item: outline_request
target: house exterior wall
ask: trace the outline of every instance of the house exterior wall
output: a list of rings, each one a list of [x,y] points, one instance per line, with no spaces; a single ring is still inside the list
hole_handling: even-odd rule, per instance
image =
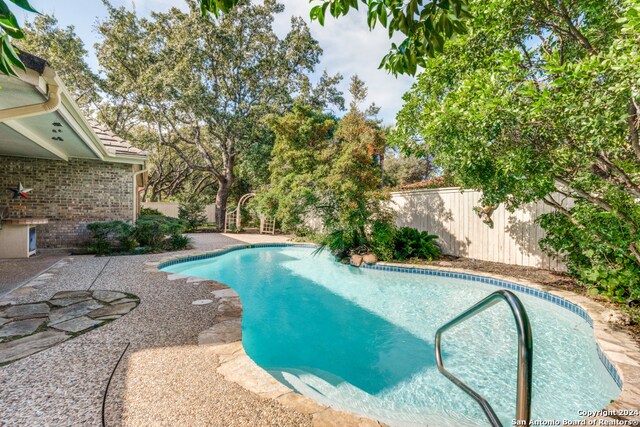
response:
[[[67,162],[51,160],[0,156],[0,203],[0,207],[9,206],[9,217],[46,217],[50,223],[37,226],[37,248],[69,248],[82,246],[88,240],[87,223],[114,220],[132,221],[134,215],[133,182],[131,165],[90,160],[72,159]],[[12,199],[12,194],[8,188],[17,186],[20,182],[27,188],[32,188],[28,199]]]

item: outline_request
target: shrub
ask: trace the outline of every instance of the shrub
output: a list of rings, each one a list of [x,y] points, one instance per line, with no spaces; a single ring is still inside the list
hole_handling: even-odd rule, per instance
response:
[[[615,302],[623,303],[629,298],[640,298],[640,267],[629,249],[637,240],[636,236],[620,219],[618,214],[605,212],[578,200],[570,212],[577,222],[573,222],[566,216],[559,212],[542,215],[538,221],[547,234],[540,242],[540,247],[552,256],[559,256],[566,264],[570,274],[592,294],[599,294]]]
[[[180,250],[185,249],[191,244],[191,239],[187,236],[179,234],[175,234],[170,236],[170,237],[166,242],[165,248],[168,250]]]
[[[136,239],[142,246],[153,247],[160,247],[164,240],[166,234],[159,222],[148,219],[139,219],[136,224],[134,235]]]
[[[159,210],[151,208],[146,208],[142,207],[144,208],[140,208],[139,216],[145,216],[156,215],[161,216],[163,215]]]
[[[182,220],[175,218],[162,215],[146,215],[138,217],[138,222],[144,221],[157,222],[166,234],[181,234],[185,232],[187,228],[186,223]]]
[[[136,240],[133,236],[133,225],[122,221],[110,221],[108,222],[96,222],[88,224],[87,228],[90,232],[92,236],[92,241],[89,246],[89,250],[97,254],[107,254],[116,251],[129,251],[133,249],[138,245]]]
[[[185,221],[161,215],[146,215],[139,217],[137,221],[134,234],[136,239],[142,245],[157,248],[161,247],[167,235],[174,236],[180,236],[186,229]]]
[[[371,231],[371,239],[370,246],[373,253],[380,259],[384,261],[389,261],[393,259],[394,253],[396,234],[396,228],[392,223],[385,221],[376,221],[372,224]]]
[[[178,217],[185,222],[188,231],[192,231],[207,223],[207,217],[204,211],[205,207],[204,202],[196,200],[188,200],[180,203]]]
[[[171,250],[184,249],[189,243],[189,239],[181,235],[185,230],[185,225],[181,220],[156,214],[140,216],[134,227],[128,223],[120,221],[100,222],[92,223],[87,226],[92,235],[92,240],[89,246],[90,251],[97,254],[106,254],[115,252],[140,254],[161,249],[166,246]]]
[[[431,260],[437,259],[441,257],[441,251],[436,241],[438,237],[435,235],[429,235],[426,231],[422,231],[408,227],[401,227],[396,230],[394,248],[393,254],[394,258],[401,261],[412,258]]]

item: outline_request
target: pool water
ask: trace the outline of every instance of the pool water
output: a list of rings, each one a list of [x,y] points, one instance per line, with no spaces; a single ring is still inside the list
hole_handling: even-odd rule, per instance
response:
[[[293,247],[268,247],[237,250],[213,258],[170,265],[165,271],[215,280],[227,284],[238,292],[243,304],[243,344],[248,355],[276,378],[301,393],[328,405],[378,419],[392,425],[471,426],[488,425],[479,405],[436,370],[433,335],[440,326],[498,288],[490,285],[458,279],[356,268],[339,264],[326,252],[315,254],[313,248]],[[532,325],[534,346],[532,414],[535,419],[580,420],[579,411],[602,409],[619,394],[620,390],[599,359],[591,327],[577,315],[548,301],[515,292],[525,305]],[[442,335],[442,347],[445,367],[489,400],[504,425],[510,425],[515,413],[517,344],[514,320],[507,304],[498,304]]]

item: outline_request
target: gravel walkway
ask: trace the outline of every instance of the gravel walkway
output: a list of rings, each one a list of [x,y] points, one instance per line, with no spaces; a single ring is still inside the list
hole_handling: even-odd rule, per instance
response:
[[[48,271],[45,277],[37,278],[2,298],[0,302],[23,303],[48,299],[61,290],[112,290],[136,294],[140,299],[140,305],[127,315],[105,326],[46,350],[0,368],[0,426],[18,426],[71,425],[102,426],[104,392],[114,369],[104,410],[106,426],[177,426],[303,426],[311,424],[311,417],[289,409],[272,400],[260,398],[234,383],[226,381],[215,369],[219,364],[218,356],[205,346],[197,346],[198,334],[216,322],[216,305],[193,306],[192,301],[212,298],[213,282],[189,282],[185,279],[170,281],[165,274],[153,274],[146,271],[145,263],[167,258],[167,254],[109,257],[77,256],[65,258]],[[212,250],[243,243],[230,237],[218,234],[192,235],[198,250]]]

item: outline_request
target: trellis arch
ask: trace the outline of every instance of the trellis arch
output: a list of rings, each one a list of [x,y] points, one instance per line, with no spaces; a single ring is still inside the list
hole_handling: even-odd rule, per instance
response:
[[[232,211],[226,213],[225,218],[224,232],[228,232],[231,224],[235,224],[236,230],[240,230],[242,226],[241,222],[242,222],[241,210],[243,205],[250,199],[257,195],[254,193],[247,193],[239,199],[237,207]],[[271,218],[261,214],[260,217],[260,234],[275,234],[275,217]]]

